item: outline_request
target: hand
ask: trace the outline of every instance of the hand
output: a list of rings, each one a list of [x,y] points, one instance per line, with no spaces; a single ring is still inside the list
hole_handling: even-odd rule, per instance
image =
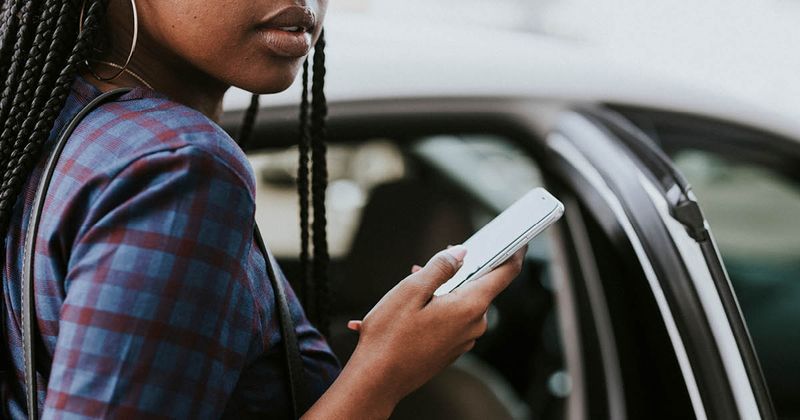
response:
[[[350,320],[347,324],[347,328],[353,331],[360,332],[362,323],[362,321],[358,320]],[[411,268],[411,274],[415,273],[423,268],[424,267],[414,264]],[[452,247],[451,245],[448,245],[448,249]]]
[[[359,342],[351,361],[369,366],[372,376],[383,380],[374,385],[396,402],[426,382],[461,355],[473,347],[477,338],[484,334],[487,328],[486,313],[491,302],[519,274],[526,247],[519,251],[506,262],[481,278],[466,284],[446,295],[434,297],[433,292],[442,284],[451,278],[461,266],[466,250],[460,245],[438,253],[423,267],[413,266],[411,275],[399,283],[383,297],[362,321],[350,321],[347,327],[360,333]]]

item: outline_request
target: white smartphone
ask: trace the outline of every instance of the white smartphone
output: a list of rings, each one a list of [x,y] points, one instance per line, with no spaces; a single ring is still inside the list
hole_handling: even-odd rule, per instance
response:
[[[466,283],[482,276],[504,262],[518,250],[556,221],[560,219],[564,211],[563,204],[543,188],[535,188],[527,193],[463,243],[467,250],[462,266],[456,274],[434,292],[435,296],[446,294]]]

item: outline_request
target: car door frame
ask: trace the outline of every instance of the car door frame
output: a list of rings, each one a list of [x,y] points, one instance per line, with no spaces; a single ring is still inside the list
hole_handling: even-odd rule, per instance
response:
[[[668,328],[697,417],[724,418],[774,418],[774,412],[749,335],[711,234],[689,185],[648,137],[620,115],[600,107],[584,107],[562,114],[548,138],[547,145],[552,154],[554,165],[573,184],[590,183],[608,207],[613,209],[629,240],[634,244]]]

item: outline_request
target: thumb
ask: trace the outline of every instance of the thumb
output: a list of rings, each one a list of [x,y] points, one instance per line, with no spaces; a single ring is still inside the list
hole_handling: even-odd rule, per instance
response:
[[[423,286],[426,293],[432,294],[437,288],[453,277],[463,264],[463,260],[467,252],[466,248],[462,245],[458,245],[439,252],[432,257],[420,270],[413,274]]]

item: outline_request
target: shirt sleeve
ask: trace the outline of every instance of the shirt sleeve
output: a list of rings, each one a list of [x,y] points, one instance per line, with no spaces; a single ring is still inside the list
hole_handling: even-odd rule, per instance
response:
[[[43,418],[103,417],[126,418],[219,418],[246,362],[248,350],[259,335],[252,294],[242,270],[253,241],[255,201],[246,181],[220,158],[192,144],[173,149],[152,152],[131,162],[107,183],[77,234],[69,258],[65,284],[65,299],[60,312],[59,330],[44,409]]]

